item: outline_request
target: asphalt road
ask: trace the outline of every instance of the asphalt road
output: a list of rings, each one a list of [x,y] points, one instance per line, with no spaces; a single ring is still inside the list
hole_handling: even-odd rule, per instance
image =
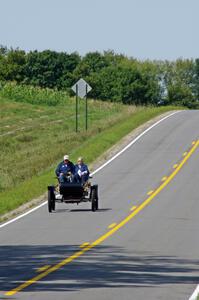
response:
[[[183,111],[165,120],[149,131],[133,145],[116,159],[96,174],[93,181],[99,183],[100,193],[100,210],[94,213],[90,211],[89,203],[78,206],[59,204],[55,213],[49,215],[45,206],[19,220],[0,229],[0,299],[30,299],[47,300],[51,299],[90,300],[127,299],[142,300],[177,300],[188,299],[199,282],[199,146],[191,144],[199,139],[199,111]],[[6,292],[10,291],[40,274],[44,274],[43,278],[36,278],[36,282],[30,282],[28,286],[15,293],[5,296]],[[40,268],[46,266],[56,267],[49,273]],[[80,248],[81,243],[90,242],[93,247]],[[107,228],[115,223],[117,224],[113,229]],[[164,181],[166,185],[161,189]],[[176,176],[171,177],[174,171]],[[146,194],[151,191],[151,195]]]

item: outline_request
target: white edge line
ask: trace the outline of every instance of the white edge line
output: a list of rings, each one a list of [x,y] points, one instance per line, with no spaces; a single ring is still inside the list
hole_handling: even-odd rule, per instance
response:
[[[93,172],[91,175],[93,175],[100,171],[103,168],[113,161],[115,159],[124,152],[135,143],[144,135],[153,128],[166,119],[167,119],[172,116],[182,111],[178,111],[173,113],[172,113],[169,115],[165,117],[158,121],[154,124],[148,128],[139,135],[132,141],[119,152],[110,159],[105,163]]]
[[[31,213],[40,208],[46,204],[47,204],[47,201],[44,202],[30,210],[16,217],[15,218],[8,221],[0,225],[0,228],[2,228],[11,223],[18,220],[27,215]]]
[[[197,300],[197,296],[199,295],[199,285],[198,285],[189,299],[190,300]]]
[[[94,172],[91,173],[91,176],[95,174],[105,167],[109,164],[124,152],[135,143],[144,135],[153,128],[165,120],[182,111],[176,111],[178,112],[174,112],[163,118],[158,121],[144,131],[139,135],[132,141],[120,151],[105,163],[94,171]],[[26,212],[20,215],[15,218],[8,221],[0,225],[0,228],[2,228],[18,220],[35,211],[40,208],[46,204],[47,204],[47,201],[46,201],[41,204]]]

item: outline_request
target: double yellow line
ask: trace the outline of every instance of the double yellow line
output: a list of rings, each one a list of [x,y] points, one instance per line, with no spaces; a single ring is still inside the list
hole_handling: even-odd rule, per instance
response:
[[[192,148],[187,153],[179,164],[174,170],[158,188],[152,192],[148,198],[140,205],[134,209],[132,213],[131,213],[119,223],[106,233],[90,244],[86,244],[86,246],[81,250],[74,253],[74,254],[55,265],[49,268],[45,271],[34,277],[33,278],[26,281],[22,284],[15,288],[5,293],[6,296],[11,296],[21,291],[31,285],[42,279],[51,273],[56,271],[57,270],[73,261],[83,255],[84,253],[97,246],[107,239],[115,233],[124,226],[142,210],[165,188],[178,173],[188,160],[198,147],[199,145],[199,140],[194,143],[193,144]]]

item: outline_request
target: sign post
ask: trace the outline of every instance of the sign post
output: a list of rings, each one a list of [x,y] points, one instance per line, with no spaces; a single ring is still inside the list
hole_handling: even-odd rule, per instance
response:
[[[88,88],[87,83],[86,85],[86,92],[85,99],[86,103],[85,116],[85,128],[87,132],[88,126],[88,101],[87,96],[88,90],[87,92]]]
[[[76,83],[76,132],[78,132],[78,86]]]
[[[86,99],[85,100],[85,128],[87,131],[88,127],[88,102],[87,95],[92,89],[90,85],[83,79],[81,78],[80,80],[75,83],[75,85],[73,85],[71,89],[75,92],[76,96],[76,132],[78,132],[78,97]]]

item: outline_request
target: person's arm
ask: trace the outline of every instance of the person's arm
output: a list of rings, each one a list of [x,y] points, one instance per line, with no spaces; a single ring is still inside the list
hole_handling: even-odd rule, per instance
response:
[[[86,166],[87,173],[89,176],[90,172],[87,165]]]
[[[78,172],[78,166],[76,165],[74,165],[74,174],[76,175]]]
[[[90,174],[89,170],[87,165],[84,165],[84,169],[83,174],[88,175]]]
[[[90,170],[89,172],[88,166],[86,166],[88,171],[88,175],[90,175]]]
[[[59,163],[55,171],[56,176],[59,177],[60,173],[60,166],[61,162],[60,165]]]
[[[71,161],[70,163],[71,172],[74,176],[75,172],[75,166]]]

